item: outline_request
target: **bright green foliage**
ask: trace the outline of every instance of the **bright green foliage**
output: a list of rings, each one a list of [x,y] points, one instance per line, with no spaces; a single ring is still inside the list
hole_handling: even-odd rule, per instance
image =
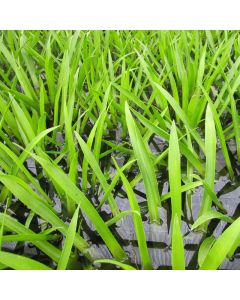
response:
[[[175,123],[173,122],[171,129],[169,144],[168,166],[169,170],[169,180],[171,197],[172,219],[171,218],[172,224],[172,269],[178,270],[185,269],[184,249],[182,233],[181,232],[181,216],[182,210],[181,187],[181,175],[180,154],[178,140],[177,132]]]
[[[239,228],[240,224],[240,218],[239,218],[233,222],[222,234],[216,241],[211,248],[202,263],[201,268],[202,269],[208,269],[212,270],[217,269],[226,257],[229,252],[234,248],[234,250],[237,248],[240,242],[240,232]]]
[[[232,257],[240,244],[238,211],[231,216],[222,202],[221,193],[215,193],[219,176],[225,176],[231,189],[239,184],[240,142],[240,57],[240,37],[238,31],[35,31],[0,31],[0,269],[88,269],[109,267],[129,270],[162,268],[163,255],[170,254],[169,269],[218,269],[226,258]],[[187,244],[190,235],[201,234],[202,238],[197,250],[195,264],[187,264]],[[220,223],[226,225],[217,237],[212,225]],[[165,250],[161,241],[163,227],[167,237]],[[25,251],[29,242],[34,248],[34,256]],[[155,227],[156,237],[148,230]],[[9,244],[14,242],[14,248],[10,251]]]
[[[126,270],[136,270],[135,268],[129,265],[116,261],[108,259],[103,259],[101,260],[96,260],[95,263],[99,263],[103,264],[105,263],[112,264],[118,266],[123,269]]]
[[[215,169],[216,163],[216,137],[215,126],[212,113],[209,105],[208,104],[206,112],[205,125],[205,148],[207,149],[206,156],[206,163],[205,180],[206,184],[210,187],[211,190],[214,190]],[[199,214],[200,216],[207,212],[209,212],[211,208],[212,202],[212,200],[209,194],[205,189],[201,206],[201,209]]]
[[[62,270],[66,270],[71,252],[71,250],[73,245],[77,227],[77,223],[79,211],[79,207],[78,207],[75,212],[72,219],[70,224],[69,225],[68,231],[66,237],[59,261],[58,260],[58,265],[57,269]]]
[[[157,182],[153,164],[149,155],[150,151],[147,147],[143,140],[138,128],[130,112],[127,102],[126,102],[125,106],[126,120],[130,136],[134,151],[143,179],[144,185],[146,192],[148,203],[150,218],[151,222],[159,222],[158,204],[160,203],[160,199]]]
[[[1,251],[0,254],[0,262],[5,265],[12,268],[12,269],[19,270],[51,270],[51,269],[43,264],[36,261],[23,256],[21,256],[16,254],[12,254],[7,252]]]

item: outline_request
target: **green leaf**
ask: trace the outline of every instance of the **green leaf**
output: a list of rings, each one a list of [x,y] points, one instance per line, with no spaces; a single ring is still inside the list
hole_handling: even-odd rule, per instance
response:
[[[239,112],[237,110],[236,106],[236,102],[232,95],[231,96],[231,110],[233,123],[234,129],[234,133],[236,142],[237,150],[238,161],[240,164],[240,129]]]
[[[232,218],[225,215],[219,212],[215,211],[209,211],[203,214],[199,217],[198,218],[194,223],[191,228],[191,230],[193,230],[200,226],[208,221],[216,218],[222,220],[226,222],[231,223],[233,222],[233,220]]]
[[[55,227],[59,227],[59,231],[66,235],[68,226],[59,218],[53,210],[51,206],[50,206],[40,197],[25,183],[21,180],[15,176],[7,175],[0,175],[0,180],[22,203],[28,207],[33,211]],[[74,243],[84,254],[89,247],[87,242],[82,238],[78,235],[76,235]]]
[[[50,270],[52,269],[43,264],[32,259],[25,257],[21,255],[14,254],[2,251],[0,251],[0,262],[5,265],[13,269],[18,270]]]
[[[66,238],[64,244],[58,264],[57,269],[60,270],[64,270],[67,268],[71,252],[72,247],[73,245],[76,232],[77,223],[78,219],[79,211],[79,205],[78,207],[74,213],[66,235]]]
[[[201,245],[198,252],[198,263],[201,268],[202,264],[211,248],[215,241],[215,240],[214,236],[210,236],[205,239],[204,240]]]
[[[223,232],[213,245],[203,262],[200,268],[202,270],[216,270],[221,264],[226,257],[229,252],[234,249],[234,250],[239,246],[240,242],[240,218],[238,218]]]
[[[201,87],[207,100],[211,110],[214,120],[218,136],[221,145],[221,149],[227,166],[229,173],[230,177],[233,178],[233,174],[234,175],[228,151],[224,134],[220,119],[217,112],[215,107],[210,98],[203,87]]]
[[[140,213],[138,211],[134,210],[127,210],[125,211],[120,212],[117,216],[116,216],[106,222],[105,222],[107,226],[111,226],[120,220],[124,217],[130,215],[136,214],[136,215],[140,216]]]
[[[128,198],[132,211],[135,211],[139,214],[133,214],[133,221],[137,239],[138,243],[139,251],[142,263],[144,269],[152,269],[152,263],[149,254],[147,246],[147,244],[145,232],[142,219],[141,214],[140,208],[135,195],[131,186],[125,175],[124,175],[122,171],[118,166],[115,160],[113,159],[114,163],[121,178],[127,193]]]
[[[159,223],[160,219],[158,211],[158,206],[160,202],[160,197],[158,189],[158,185],[154,168],[153,163],[150,157],[150,151],[147,147],[146,143],[144,143],[143,139],[137,126],[132,116],[126,101],[125,108],[126,120],[128,129],[132,144],[136,159],[143,179],[144,185],[146,191],[148,206],[150,217],[151,222],[155,222]]]
[[[125,270],[136,270],[135,268],[129,265],[113,260],[107,259],[102,259],[94,261],[95,265],[97,263],[101,263],[112,264],[120,267]]]
[[[20,235],[35,235],[35,233],[31,230],[13,218],[3,213],[0,213],[0,223],[1,225],[6,227],[7,229],[17,233]],[[41,241],[34,239],[30,241],[43,252],[56,262],[59,260],[60,256],[60,250],[51,244],[46,241]]]
[[[176,114],[183,123],[189,130],[189,131],[202,150],[204,152],[205,152],[205,148],[202,140],[200,136],[197,131],[192,128],[187,115],[186,114],[172,96],[163,88],[158,84],[156,83],[153,84],[158,88],[161,93],[167,100],[174,110]]]
[[[75,134],[75,135],[82,150],[89,164],[92,168],[102,187],[106,194],[107,190],[108,192],[109,186],[105,177],[99,166],[99,165],[96,159],[86,143],[84,141],[76,131]],[[111,193],[110,192],[108,199],[109,205],[111,209],[114,216],[118,214],[119,212],[119,210],[115,201]]]
[[[204,168],[200,159],[197,154],[189,149],[188,148],[182,141],[179,141],[179,147],[181,152],[191,163],[200,173],[200,174],[204,174]],[[169,134],[159,127],[155,125],[151,122],[145,118],[139,113],[134,110],[133,111],[134,113],[142,124],[154,133],[156,134],[167,141],[169,141],[170,136],[169,135]]]
[[[207,149],[206,156],[206,162],[205,181],[206,183],[213,192],[214,190],[215,169],[216,161],[216,135],[215,126],[212,113],[209,105],[208,104],[206,112],[205,129],[205,148]],[[212,200],[205,188],[203,198],[199,215],[200,216],[207,212],[211,209],[212,201]],[[207,224],[205,224],[204,228],[207,228]]]
[[[80,205],[80,207],[95,227],[97,231],[104,241],[115,258],[121,260],[125,259],[126,255],[122,248],[113,235],[97,211],[91,203],[81,191],[77,187],[71,180],[61,169],[56,167],[55,165],[44,159],[38,156],[32,154],[35,160],[40,163],[49,176],[54,181],[65,191],[66,195],[70,197],[78,205]]]
[[[183,270],[185,269],[185,265],[184,248],[183,239],[180,226],[179,220],[177,215],[176,213],[174,217],[172,216],[172,262],[172,269],[175,270]]]
[[[171,129],[169,144],[168,164],[169,180],[170,189],[171,197],[172,217],[172,221],[174,218],[177,214],[179,225],[181,222],[182,200],[181,197],[181,168],[180,153],[179,149],[177,132],[175,123],[174,120]]]

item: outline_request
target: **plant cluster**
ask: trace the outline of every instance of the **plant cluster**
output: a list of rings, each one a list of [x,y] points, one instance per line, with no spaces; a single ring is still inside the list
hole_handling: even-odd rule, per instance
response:
[[[217,154],[222,156],[227,181],[238,186],[240,173],[240,104],[239,99],[240,71],[240,36],[238,32],[228,31],[2,31],[0,39],[0,253],[0,268],[5,269],[79,269],[108,268],[137,269],[161,269],[161,265],[156,267],[150,249],[151,240],[146,229],[161,235],[161,227],[167,226],[168,241],[166,241],[171,257],[169,267],[173,269],[218,269],[225,259],[235,256],[240,242],[240,219],[238,211],[231,216],[215,191],[215,184],[217,180]],[[202,235],[196,250],[196,259],[194,265],[188,265],[186,258],[186,241],[190,233]],[[127,250],[127,243],[117,231],[124,225],[126,230],[132,231],[137,260]],[[216,236],[211,224],[224,224],[221,232]],[[200,188],[202,192],[200,200],[194,196]],[[159,256],[164,255],[164,250],[159,249]],[[197,200],[199,209],[193,209]],[[167,221],[163,216],[165,211],[168,216]],[[127,202],[127,209],[121,204]],[[101,249],[100,244],[104,246],[105,252]]]

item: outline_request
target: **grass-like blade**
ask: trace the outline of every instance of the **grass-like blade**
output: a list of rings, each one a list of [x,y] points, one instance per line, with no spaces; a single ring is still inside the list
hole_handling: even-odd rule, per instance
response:
[[[175,214],[175,216],[172,221],[172,269],[175,270],[183,270],[185,269],[185,265],[184,246],[183,239],[181,231],[181,229],[177,214]]]
[[[127,210],[125,211],[120,212],[117,216],[116,216],[106,222],[107,227],[108,226],[111,226],[120,220],[124,217],[130,215],[135,214],[139,216],[140,216],[140,213],[138,211],[134,210]]]
[[[215,241],[215,240],[214,236],[210,236],[210,237],[205,238],[201,245],[198,252],[198,263],[201,268],[202,264],[206,257],[208,253]]]
[[[234,246],[234,250],[239,246],[240,242],[240,218],[238,218],[223,232],[213,245],[212,247],[206,256],[200,268],[202,270],[215,270],[219,267],[230,251],[231,250],[233,250],[233,246]]]
[[[22,235],[34,235],[34,232],[22,224],[20,223],[15,219],[3,213],[0,213],[0,224],[6,227],[7,229]],[[54,246],[46,241],[39,241],[34,239],[34,240],[30,241],[43,252],[47,254],[52,260],[56,262],[59,260],[60,256],[61,253],[59,249]]]
[[[201,225],[208,221],[216,218],[224,221],[230,223],[232,223],[234,220],[230,217],[219,212],[215,211],[212,210],[205,213],[199,217],[198,218],[194,223],[191,228],[192,231]]]
[[[118,266],[124,270],[136,270],[135,268],[129,265],[113,260],[107,259],[100,259],[102,260],[97,260],[93,263],[97,264],[95,263],[108,264],[112,264]]]
[[[97,211],[94,207],[86,197],[76,186],[66,174],[62,170],[43,158],[36,156],[32,154],[35,160],[41,164],[44,169],[48,174],[52,180],[56,182],[65,192],[72,200],[76,202],[87,216],[93,224],[100,235],[112,253],[114,257],[120,260],[124,260],[126,257],[126,255],[122,248],[109,229]]]
[[[160,198],[156,176],[154,166],[149,154],[150,154],[150,150],[147,147],[146,143],[144,143],[143,139],[137,126],[133,118],[129,109],[128,103],[126,101],[125,106],[126,121],[128,129],[136,159],[143,179],[144,185],[146,192],[148,204],[150,219],[151,222],[155,222],[159,223],[160,219],[158,209],[158,205],[160,202]]]
[[[15,176],[7,175],[0,175],[0,181],[24,204],[37,214],[39,215],[53,226],[55,227],[59,227],[59,231],[66,235],[68,226],[60,219],[49,205],[45,202],[24,182]],[[74,243],[78,249],[84,253],[89,248],[89,244],[79,235],[76,235]]]
[[[168,165],[169,179],[171,198],[171,202],[173,221],[175,217],[176,214],[178,218],[178,222],[181,223],[181,209],[182,205],[181,192],[181,161],[178,140],[177,132],[175,123],[173,122],[171,129],[169,144]]]
[[[3,251],[0,251],[0,262],[5,265],[15,270],[52,270],[49,267],[39,262],[29,258],[23,256]]]
[[[216,134],[214,121],[211,109],[209,105],[208,104],[206,112],[205,127],[205,148],[207,149],[206,154],[206,162],[205,181],[213,192],[214,190],[215,169],[216,161]],[[202,202],[199,216],[200,216],[207,212],[211,209],[212,201],[212,200],[205,188]],[[205,230],[207,228],[207,224],[205,224],[204,226]]]
[[[231,109],[233,124],[234,128],[234,132],[236,144],[238,161],[240,162],[240,129],[239,112],[237,111],[235,99],[234,100],[233,96],[229,96],[231,97]]]
[[[181,230],[181,214],[182,210],[181,187],[181,166],[179,146],[178,141],[178,137],[175,123],[173,122],[171,129],[169,144],[168,165],[169,178],[171,197],[172,219],[172,268],[178,270],[185,269],[185,264],[184,251],[183,240]]]
[[[202,87],[203,92],[210,106],[214,120],[220,144],[221,144],[221,149],[227,166],[229,173],[230,177],[233,178],[233,170],[229,155],[228,151],[224,134],[220,119],[216,110],[215,106],[209,96],[206,92],[204,88]]]
[[[80,146],[89,164],[92,168],[102,187],[105,192],[107,192],[109,187],[109,186],[105,177],[99,166],[99,165],[96,159],[86,143],[84,141],[76,131],[75,134],[75,135]],[[112,211],[113,215],[117,215],[119,212],[119,210],[113,197],[110,192],[108,199],[109,205]]]
[[[138,243],[140,255],[142,263],[144,269],[152,269],[152,263],[149,254],[146,241],[146,236],[142,220],[140,208],[135,195],[131,186],[128,180],[122,171],[118,166],[115,160],[114,159],[114,163],[120,176],[126,190],[130,205],[131,209],[138,212],[138,214],[132,214],[133,218],[134,226]]]
[[[187,115],[186,114],[181,108],[180,106],[174,99],[163,87],[156,83],[153,84],[158,88],[161,93],[167,100],[170,104],[174,110],[176,114],[183,123],[189,130],[189,131],[202,150],[204,153],[205,151],[205,149],[204,144],[198,132],[192,128],[189,120]]]
[[[79,206],[74,213],[74,214],[70,223],[69,226],[64,244],[58,264],[57,269],[60,270],[64,270],[67,268],[71,252],[72,247],[74,243],[74,240],[76,232],[78,218],[79,212]]]

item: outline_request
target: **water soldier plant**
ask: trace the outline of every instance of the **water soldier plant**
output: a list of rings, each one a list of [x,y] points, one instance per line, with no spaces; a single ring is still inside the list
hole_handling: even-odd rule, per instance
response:
[[[233,31],[1,31],[0,36],[0,269],[59,269],[124,269],[128,270],[155,269],[212,269],[240,268],[238,257],[240,252],[240,88],[240,34]]]

